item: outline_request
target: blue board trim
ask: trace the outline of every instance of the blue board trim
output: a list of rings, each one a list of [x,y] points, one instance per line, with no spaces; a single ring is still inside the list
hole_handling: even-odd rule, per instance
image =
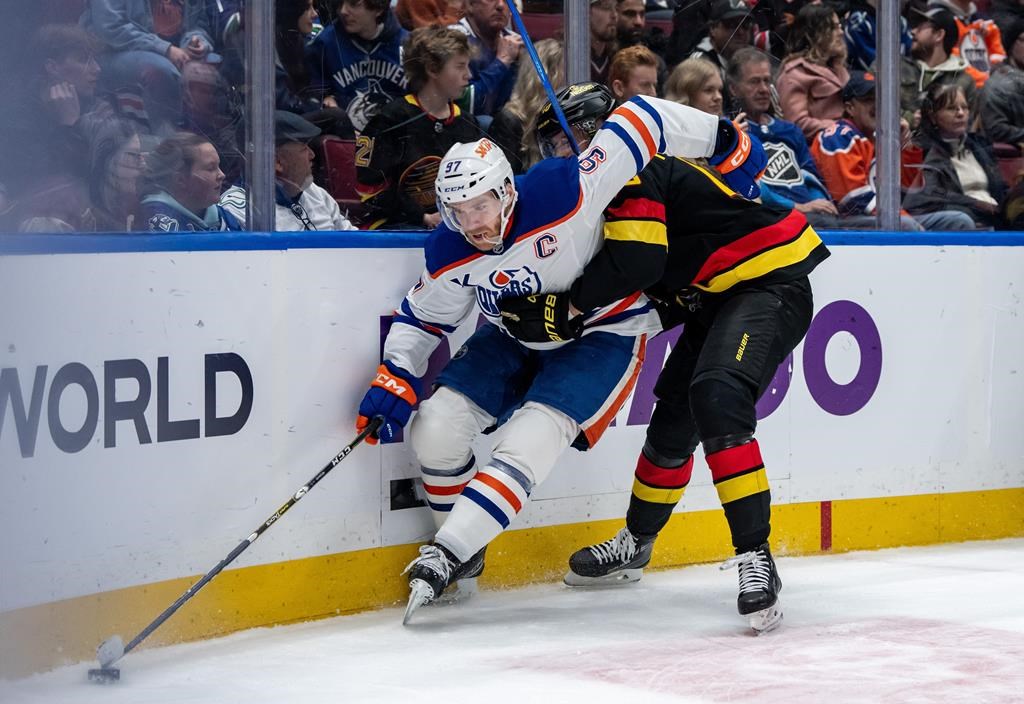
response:
[[[227,232],[184,234],[0,234],[0,255],[216,251],[280,251],[292,249],[370,249],[421,248],[428,232],[349,231],[344,232],[249,233]],[[820,231],[822,238],[827,245],[842,246],[1024,246],[1024,232],[942,232]]]

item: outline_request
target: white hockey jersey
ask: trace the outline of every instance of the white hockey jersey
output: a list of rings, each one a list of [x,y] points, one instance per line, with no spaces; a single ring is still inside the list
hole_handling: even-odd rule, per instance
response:
[[[657,153],[694,158],[711,156],[716,144],[718,117],[691,108],[656,98],[635,97],[615,110],[578,158],[546,159],[515,181],[519,199],[499,252],[480,252],[459,233],[441,225],[430,234],[425,245],[426,269],[400,305],[385,344],[384,359],[420,377],[425,373],[429,356],[440,340],[478,309],[490,322],[504,329],[498,303],[501,298],[568,290],[603,243],[602,213],[611,200]],[[599,331],[631,336],[661,331],[657,313],[640,291],[603,308],[585,312],[583,335]],[[552,349],[569,342],[522,343],[533,349]]]

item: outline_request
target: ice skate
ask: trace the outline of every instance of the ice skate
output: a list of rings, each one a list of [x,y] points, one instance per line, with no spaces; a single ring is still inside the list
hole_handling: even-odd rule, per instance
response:
[[[402,574],[409,573],[410,593],[403,619],[403,625],[407,625],[415,612],[421,607],[437,600],[449,585],[461,579],[475,579],[483,570],[485,549],[481,550],[465,563],[461,563],[452,553],[442,546],[430,544],[419,547],[420,555],[406,566]]]
[[[654,538],[641,539],[633,535],[625,526],[612,538],[599,544],[583,548],[574,553],[569,560],[570,571],[564,577],[564,584],[571,586],[606,586],[636,582],[641,578],[643,571],[650,561],[653,549]]]
[[[477,579],[484,571],[486,546],[458,569],[459,576],[453,577],[449,586],[441,595],[434,600],[433,605],[444,606],[458,604],[473,598],[479,591]]]
[[[778,599],[782,584],[767,543],[764,543],[756,549],[731,558],[721,565],[722,570],[736,566],[739,570],[739,592],[737,603],[739,614],[746,617],[751,628],[758,634],[773,630],[782,622],[783,614]]]

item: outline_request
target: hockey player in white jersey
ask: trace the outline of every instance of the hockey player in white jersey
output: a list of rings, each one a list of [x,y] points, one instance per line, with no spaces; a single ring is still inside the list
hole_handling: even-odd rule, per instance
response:
[[[595,444],[633,388],[643,359],[647,334],[661,330],[656,312],[640,291],[575,318],[568,329],[551,328],[548,342],[520,343],[505,331],[497,302],[503,297],[566,291],[603,243],[602,211],[621,188],[659,152],[688,157],[706,157],[729,172],[731,185],[743,194],[757,195],[756,179],[765,164],[764,152],[732,123],[685,106],[652,98],[635,98],[614,110],[579,158],[546,159],[517,180],[500,149],[488,139],[453,146],[441,161],[435,186],[443,221],[425,242],[426,269],[396,311],[377,374],[360,405],[357,429],[377,415],[385,419],[377,434],[389,440],[407,422],[421,392],[420,381],[435,346],[477,309],[491,322],[476,331],[438,377],[434,394],[421,404],[409,435],[422,469],[424,489],[439,531],[407,569],[411,591],[404,622],[422,605],[435,600],[450,583],[481,573],[486,545],[510,525],[536,486],[547,477],[560,453],[569,446],[584,450]],[[503,424],[505,429],[485,465],[478,470],[471,442],[488,428]],[[579,90],[602,92],[596,84],[581,84]]]

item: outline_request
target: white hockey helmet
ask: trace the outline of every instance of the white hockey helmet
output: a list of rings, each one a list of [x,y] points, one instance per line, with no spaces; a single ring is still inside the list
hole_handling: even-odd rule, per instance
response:
[[[493,193],[499,201],[501,215],[498,233],[495,238],[487,238],[486,242],[496,247],[501,245],[507,226],[517,200],[517,194],[514,188],[514,175],[511,167],[501,148],[489,139],[484,138],[472,143],[457,143],[450,148],[441,161],[435,183],[438,210],[446,226],[461,233],[468,238],[451,206],[487,193]]]

